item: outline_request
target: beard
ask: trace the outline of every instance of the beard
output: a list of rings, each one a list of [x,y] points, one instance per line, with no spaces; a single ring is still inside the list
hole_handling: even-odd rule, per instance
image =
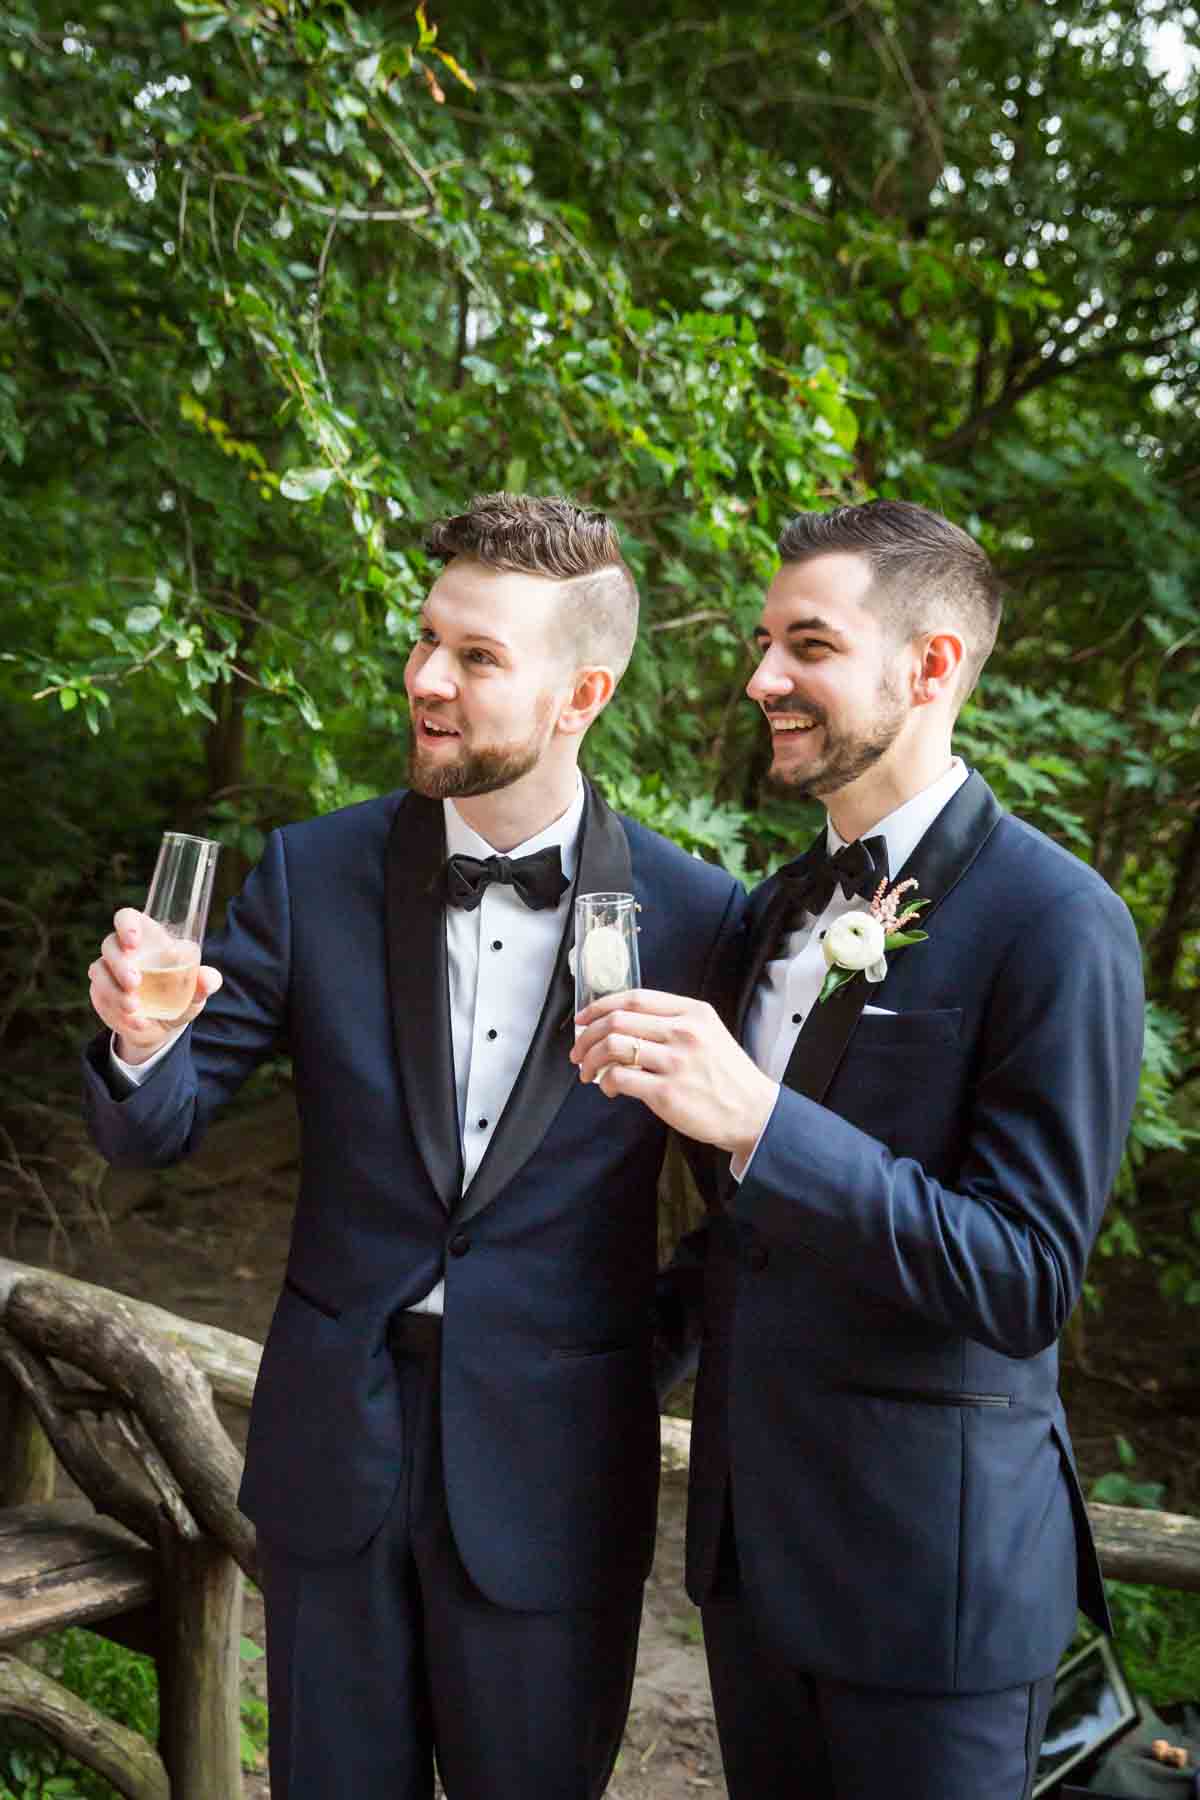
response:
[[[541,759],[548,741],[547,726],[553,710],[553,700],[539,701],[534,730],[526,740],[516,743],[482,746],[472,749],[464,745],[456,761],[432,763],[424,760],[420,743],[414,738],[409,751],[408,786],[423,797],[440,800],[481,795],[508,787],[536,768]]]
[[[880,681],[874,716],[866,727],[839,730],[830,725],[826,710],[810,703],[771,708],[774,714],[795,712],[813,720],[825,733],[824,751],[818,762],[800,772],[771,768],[765,780],[770,788],[793,797],[825,799],[856,780],[882,759],[900,734],[909,712],[898,686],[887,675]]]

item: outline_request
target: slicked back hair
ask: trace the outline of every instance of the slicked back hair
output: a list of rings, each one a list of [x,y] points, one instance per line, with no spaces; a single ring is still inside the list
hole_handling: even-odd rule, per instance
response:
[[[873,581],[862,602],[880,616],[900,643],[943,625],[952,625],[964,640],[964,671],[958,697],[960,706],[972,690],[996,640],[1002,612],[1002,598],[994,570],[983,548],[965,531],[930,509],[905,501],[877,500],[859,505],[845,505],[823,513],[803,513],[790,520],[779,537],[778,548],[784,563],[801,563],[826,554],[854,554],[869,564]]]
[[[636,583],[622,556],[616,529],[604,513],[582,508],[562,497],[542,497],[499,492],[475,497],[466,512],[434,523],[424,546],[430,555],[446,563],[456,557],[470,558],[494,569],[537,576],[560,583],[560,642],[564,657],[578,667],[605,666],[619,679],[628,664],[636,640],[639,603]]]

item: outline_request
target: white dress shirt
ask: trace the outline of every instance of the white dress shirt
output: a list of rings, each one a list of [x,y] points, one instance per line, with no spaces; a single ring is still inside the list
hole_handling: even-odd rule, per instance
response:
[[[743,1044],[756,1065],[775,1081],[780,1083],[801,1028],[818,999],[827,971],[821,942],[830,925],[844,913],[867,904],[859,895],[847,897],[839,886],[822,913],[809,919],[784,939],[778,956],[767,963],[746,1014]],[[895,880],[931,825],[970,773],[957,756],[946,773],[864,833],[863,837],[883,836],[887,845],[890,880]],[[845,844],[829,819],[827,823],[827,847],[832,855]],[[750,1166],[753,1154],[735,1174],[740,1181]],[[865,1012],[885,1010],[866,1006]]]
[[[463,1164],[463,1190],[469,1187],[504,1110],[529,1049],[545,1001],[571,901],[570,885],[555,908],[530,909],[509,884],[489,883],[477,909],[446,906],[445,919],[454,1076]],[[578,774],[574,799],[564,814],[539,834],[503,852],[512,859],[557,845],[567,883],[574,883],[585,794]],[[465,854],[485,859],[497,852],[465,822],[452,800],[444,800],[446,855]],[[152,1058],[137,1066],[126,1063],[112,1050],[112,1065],[132,1086],[139,1086],[180,1035],[177,1031]],[[442,1313],[444,1284],[440,1282],[411,1310]]]

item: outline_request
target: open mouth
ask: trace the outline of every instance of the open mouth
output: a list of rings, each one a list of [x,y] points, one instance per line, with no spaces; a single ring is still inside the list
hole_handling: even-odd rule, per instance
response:
[[[421,741],[429,743],[453,741],[461,737],[461,733],[454,728],[423,715],[418,721],[418,734]]]
[[[818,720],[790,714],[788,715],[766,715],[772,734],[803,733],[817,729]]]

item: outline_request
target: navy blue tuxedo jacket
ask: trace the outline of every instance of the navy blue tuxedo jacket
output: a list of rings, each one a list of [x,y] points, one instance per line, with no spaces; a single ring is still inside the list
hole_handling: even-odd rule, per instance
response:
[[[743,1589],[769,1639],[797,1668],[860,1684],[945,1693],[994,1690],[1049,1674],[1075,1626],[1077,1598],[1102,1623],[1108,1616],[1057,1387],[1057,1340],[1075,1303],[1122,1150],[1138,1084],[1143,1014],[1140,951],[1126,907],[1086,865],[1001,809],[976,773],[949,802],[901,874],[918,878],[928,940],[892,953],[882,985],[856,980],[813,1010],[799,1036],[779,1099],[744,1181],[707,1231],[703,1334],[693,1440],[687,1583],[697,1601],[711,1593],[728,1491]],[[773,877],[752,895],[741,1020],[768,952],[779,885]]]
[[[445,1279],[442,1410],[445,1487],[458,1550],[474,1582],[492,1602],[525,1611],[597,1606],[643,1581],[652,1559],[658,1464],[657,1410],[652,1380],[656,1191],[666,1132],[643,1106],[581,1085],[567,1055],[574,1037],[569,921],[532,1047],[481,1165],[464,1195],[453,1071],[443,908],[444,825],[441,804],[404,791],[276,832],[205,956],[223,971],[225,984],[151,1078],[126,1096],[109,1087],[107,1033],[86,1054],[86,1098],[94,1141],[114,1164],[166,1165],[193,1149],[210,1118],[265,1056],[290,1052],[301,1129],[302,1175],[286,1281],[271,1324],[253,1404],[241,1504],[267,1534],[301,1557],[334,1558],[355,1553],[379,1527],[396,1488],[405,1428],[386,1334],[389,1318]],[[640,949],[645,981],[696,995],[734,954],[745,895],[729,877],[611,810],[588,787],[576,891],[634,891],[642,902]]]

